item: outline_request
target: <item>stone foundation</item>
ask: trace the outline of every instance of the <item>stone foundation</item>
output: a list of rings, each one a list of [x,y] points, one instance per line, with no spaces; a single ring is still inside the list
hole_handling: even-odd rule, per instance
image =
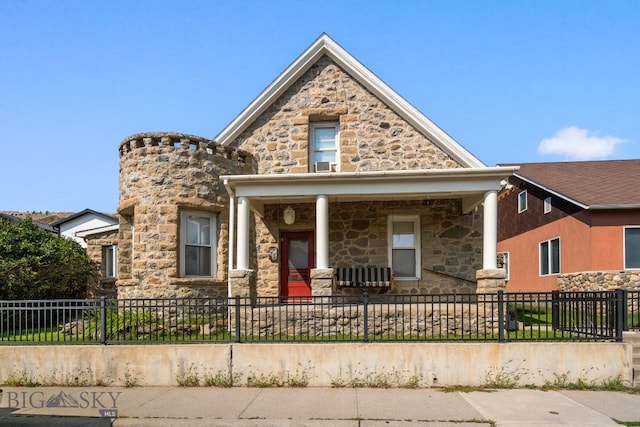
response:
[[[634,270],[624,271],[617,270],[613,271],[592,271],[562,274],[557,277],[559,291],[605,291],[618,289],[635,290],[640,290],[640,270]]]

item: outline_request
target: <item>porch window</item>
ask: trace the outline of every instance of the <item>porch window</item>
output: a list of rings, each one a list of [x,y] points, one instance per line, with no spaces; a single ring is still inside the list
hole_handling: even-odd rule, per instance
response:
[[[560,238],[555,238],[540,243],[540,275],[544,276],[545,275],[560,274]]]
[[[624,258],[625,262],[624,269],[640,269],[640,227],[624,227]]]
[[[117,275],[117,245],[106,245],[102,247],[102,254],[103,278],[115,278]]]
[[[311,166],[313,172],[330,172],[337,171],[339,139],[339,124],[335,122],[324,122],[320,123],[312,123],[310,127],[310,146],[312,150],[311,156],[312,160]]]
[[[420,222],[418,216],[390,216],[388,224],[389,242],[389,262],[395,274],[395,278],[400,280],[405,279],[420,279]]]
[[[216,218],[213,214],[198,212],[181,212],[181,224],[180,269],[181,277],[187,277],[191,276],[200,277],[213,277],[216,273],[216,267],[214,259],[216,252],[216,241],[215,237],[216,223]]]

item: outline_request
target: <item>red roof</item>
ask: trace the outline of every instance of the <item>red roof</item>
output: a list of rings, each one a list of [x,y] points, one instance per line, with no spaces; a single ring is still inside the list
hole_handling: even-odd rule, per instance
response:
[[[635,160],[623,160],[564,162],[530,163],[519,164],[520,168],[515,175],[558,194],[566,198],[592,208],[603,208],[640,207],[640,159]]]

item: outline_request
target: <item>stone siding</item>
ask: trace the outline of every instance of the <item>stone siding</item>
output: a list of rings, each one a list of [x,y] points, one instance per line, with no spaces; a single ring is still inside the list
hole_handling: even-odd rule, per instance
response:
[[[458,200],[434,200],[427,203],[420,201],[370,201],[329,203],[329,243],[330,267],[385,267],[389,265],[388,254],[388,215],[419,215],[421,228],[421,257],[422,277],[421,281],[396,279],[393,293],[476,293],[475,271],[482,268],[482,213],[478,211],[462,215]],[[279,296],[279,260],[269,259],[269,248],[278,247],[280,232],[313,230],[315,226],[315,204],[310,204],[265,205],[264,218],[256,218],[256,243],[252,257],[257,274],[257,291],[260,296]],[[293,225],[283,224],[282,211],[290,205],[295,211],[296,219]],[[349,289],[341,293],[350,293]]]
[[[166,297],[227,296],[228,209],[229,197],[220,179],[219,175],[245,173],[247,156],[240,151],[230,151],[208,140],[196,136],[173,133],[144,133],[126,138],[120,145],[120,204],[118,210],[121,215],[120,226],[120,240],[123,244],[119,254],[119,267],[118,294],[119,298]],[[179,278],[179,222],[181,210],[193,210],[217,214],[217,276],[210,278]]]
[[[384,103],[363,87],[329,58],[325,56],[319,60],[260,116],[256,121],[233,142],[232,146],[241,148],[253,154],[256,162],[255,173],[306,173],[312,171],[309,159],[309,126],[310,122],[332,121],[339,122],[340,131],[339,140],[339,172],[400,170],[462,167],[458,163],[389,108]]]
[[[636,270],[622,271],[616,270],[614,271],[592,271],[562,274],[558,276],[558,287],[560,291],[604,291],[620,289],[631,290],[640,290],[640,270]]]

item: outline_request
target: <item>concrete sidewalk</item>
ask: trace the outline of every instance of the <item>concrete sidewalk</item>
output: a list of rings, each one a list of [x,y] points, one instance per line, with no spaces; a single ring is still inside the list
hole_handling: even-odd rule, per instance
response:
[[[299,388],[218,388],[140,387],[130,388],[108,387],[49,387],[21,388],[5,387],[0,405],[0,425],[97,426],[277,426],[341,427],[416,426],[558,426],[562,425],[585,426],[619,426],[614,420],[627,422],[640,421],[640,395],[619,392],[514,390],[459,392],[444,392],[437,389]]]

